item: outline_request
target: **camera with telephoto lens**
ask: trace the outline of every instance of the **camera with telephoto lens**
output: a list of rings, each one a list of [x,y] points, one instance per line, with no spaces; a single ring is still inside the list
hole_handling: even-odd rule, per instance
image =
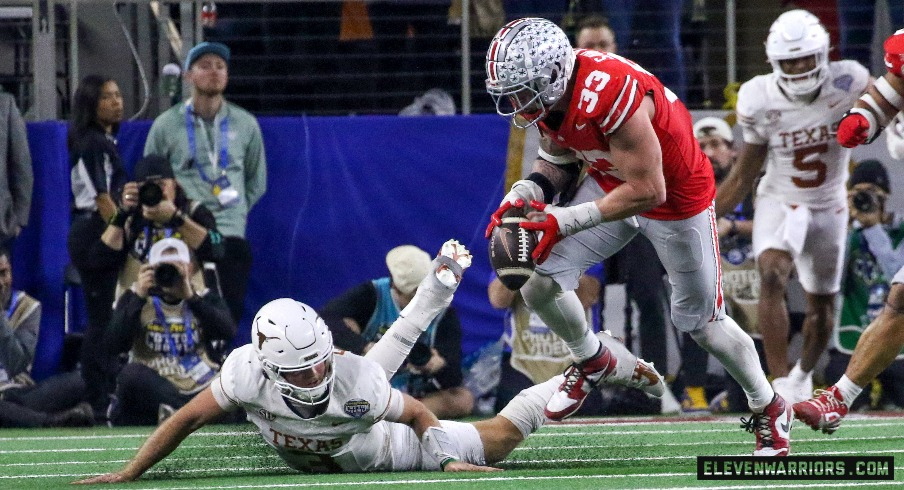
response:
[[[154,271],[154,281],[156,285],[162,288],[171,288],[178,284],[181,280],[181,275],[178,268],[171,263],[164,262],[156,265]]]
[[[158,204],[163,200],[163,190],[158,184],[152,181],[146,181],[139,189],[138,196],[140,204],[150,207],[156,206]]]
[[[877,194],[868,190],[858,190],[852,197],[851,202],[854,208],[859,211],[865,213],[875,212],[882,204],[882,198]]]

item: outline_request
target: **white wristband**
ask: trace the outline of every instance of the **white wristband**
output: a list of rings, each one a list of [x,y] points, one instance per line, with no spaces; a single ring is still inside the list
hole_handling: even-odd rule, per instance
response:
[[[868,131],[867,141],[871,141],[881,126],[877,121],[875,116],[871,110],[856,107],[848,111],[852,114],[859,114],[866,118],[869,124]]]
[[[904,99],[889,83],[883,76],[875,82],[874,86],[879,93],[885,98],[887,102],[891,105],[898,111],[904,110]]]

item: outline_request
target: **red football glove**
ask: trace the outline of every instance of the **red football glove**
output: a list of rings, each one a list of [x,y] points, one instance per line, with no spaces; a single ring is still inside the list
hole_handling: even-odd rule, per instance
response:
[[[514,204],[510,201],[504,201],[502,205],[491,215],[490,220],[485,233],[485,238],[489,239],[494,228],[502,224],[502,215],[510,209],[514,207],[520,208],[524,207],[524,201],[521,199],[517,199]]]
[[[868,120],[862,114],[847,112],[839,122],[836,137],[837,141],[843,146],[847,148],[853,148],[866,142],[868,138],[870,129]]]
[[[564,238],[559,229],[559,224],[557,218],[552,214],[546,213],[544,221],[528,221],[520,223],[520,227],[531,231],[542,232],[542,236],[539,241],[532,254],[532,257],[538,265],[543,263],[547,259],[555,245]],[[531,201],[530,206],[536,210],[541,212],[545,210],[547,206],[546,204],[538,201]]]
[[[898,77],[904,77],[904,29],[897,31],[884,42],[884,48],[885,52],[884,61],[888,71],[892,74]]]

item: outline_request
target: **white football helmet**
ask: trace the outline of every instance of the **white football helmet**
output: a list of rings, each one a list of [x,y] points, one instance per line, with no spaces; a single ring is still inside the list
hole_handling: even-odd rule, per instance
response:
[[[497,113],[505,117],[523,116],[527,123],[521,123],[515,119],[517,127],[528,127],[540,121],[547,115],[548,109],[564,95],[575,64],[575,54],[567,36],[554,22],[539,18],[523,18],[508,23],[495,36],[491,42],[486,56],[487,90],[495,102]],[[504,108],[506,101],[511,102],[512,110]]]
[[[779,85],[787,94],[794,96],[805,96],[813,93],[821,86],[828,76],[829,35],[816,16],[805,10],[797,9],[782,13],[772,25],[765,44],[767,56],[775,74]],[[811,56],[815,58],[815,68],[801,74],[788,74],[782,68],[779,61],[803,58]]]
[[[309,306],[288,298],[281,298],[268,303],[261,308],[254,318],[252,328],[252,340],[265,374],[283,397],[306,406],[317,406],[328,400],[333,378],[333,346],[331,334],[323,319]],[[312,380],[309,386],[298,386],[288,381],[284,375],[294,373]]]

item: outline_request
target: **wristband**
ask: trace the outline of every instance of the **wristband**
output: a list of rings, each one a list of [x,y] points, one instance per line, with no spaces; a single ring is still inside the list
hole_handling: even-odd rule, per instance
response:
[[[129,216],[123,209],[117,208],[114,213],[108,221],[108,225],[116,227],[123,228]]]
[[[441,471],[445,471],[445,467],[450,463],[458,461],[459,460],[453,457],[449,457],[440,462],[440,465]]]
[[[181,211],[177,209],[170,221],[170,225],[174,228],[178,228],[185,224],[185,219],[184,215]]]
[[[526,179],[535,183],[539,186],[543,193],[543,201],[548,204],[551,203],[555,193],[555,188],[551,181],[544,175],[538,172],[534,172],[528,175]]]

